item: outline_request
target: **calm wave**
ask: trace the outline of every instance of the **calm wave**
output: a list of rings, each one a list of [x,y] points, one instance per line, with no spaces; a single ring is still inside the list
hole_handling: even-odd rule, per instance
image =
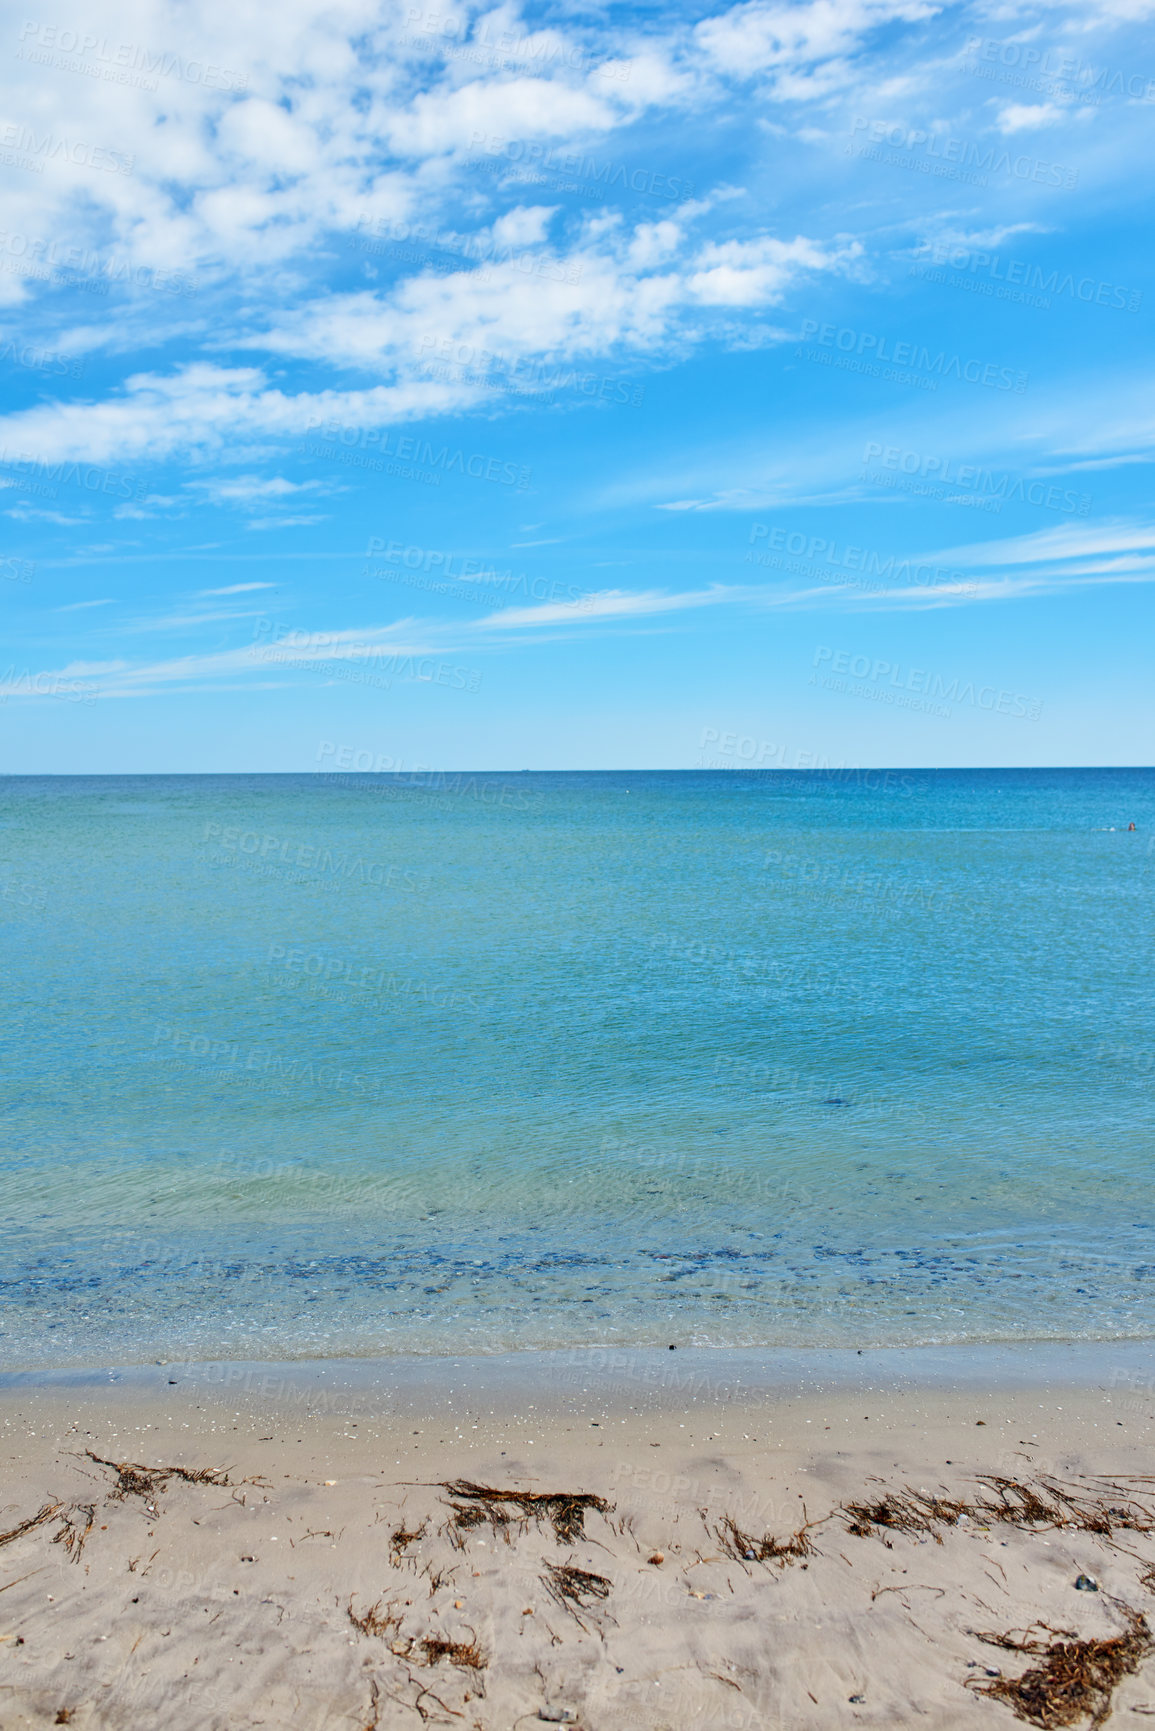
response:
[[[259,1358],[465,1351],[607,1342],[805,1346],[1155,1335],[1155,1251],[1150,1124],[1155,1022],[1149,972],[1155,771],[964,771],[17,778],[4,781],[0,889],[6,958],[0,1358],[7,1367],[223,1356]]]

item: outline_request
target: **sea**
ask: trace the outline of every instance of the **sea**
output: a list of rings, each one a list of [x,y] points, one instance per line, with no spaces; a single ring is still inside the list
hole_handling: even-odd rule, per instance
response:
[[[3,1140],[0,1152],[0,1369],[19,1371],[198,1360],[286,1361],[625,1347],[843,1349],[1141,1340],[1155,1336],[1155,1203],[1151,1115],[1155,1044],[1151,917],[1155,862],[1155,771],[1138,769],[882,770],[374,774],[339,771],[296,775],[9,777],[0,782],[0,920],[3,926]]]

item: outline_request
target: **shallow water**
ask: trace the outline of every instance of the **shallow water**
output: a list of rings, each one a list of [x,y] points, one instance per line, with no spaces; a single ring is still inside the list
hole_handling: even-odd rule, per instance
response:
[[[1155,1335],[1155,1242],[1149,1113],[1155,1030],[1149,970],[1155,771],[866,772],[11,778],[1,783],[0,906],[6,941],[0,1360],[9,1367],[219,1356],[245,1358],[499,1351],[596,1343],[821,1347]]]

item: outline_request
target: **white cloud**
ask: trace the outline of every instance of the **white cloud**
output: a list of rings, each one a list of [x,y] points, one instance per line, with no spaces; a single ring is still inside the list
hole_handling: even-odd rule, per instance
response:
[[[230,69],[225,89],[164,72],[154,92],[9,59],[6,111],[134,155],[133,174],[9,175],[4,231],[16,243],[75,251],[92,287],[103,275],[130,300],[129,317],[98,319],[91,297],[56,340],[61,353],[115,352],[176,339],[199,359],[172,369],[135,370],[121,384],[18,411],[0,421],[0,443],[45,459],[142,465],[188,452],[229,461],[228,477],[186,482],[186,497],[159,495],[115,508],[125,519],[188,512],[199,499],[248,512],[254,533],[322,521],[305,514],[338,484],[291,481],[260,468],[331,421],[365,435],[414,419],[499,408],[512,369],[521,389],[548,389],[554,369],[579,367],[608,377],[715,342],[734,348],[784,339],[755,315],[817,279],[865,274],[862,244],[829,232],[829,180],[805,183],[805,219],[778,217],[790,189],[751,175],[750,193],[731,185],[685,201],[650,199],[648,215],[595,178],[582,183],[586,222],[531,177],[548,149],[665,179],[733,108],[732,80],[767,79],[752,116],[787,153],[801,130],[836,149],[854,111],[824,98],[853,86],[918,125],[922,98],[951,131],[942,29],[928,49],[901,28],[938,15],[938,0],[742,0],[693,25],[676,16],[628,28],[582,12],[537,29],[509,3],[482,14],[447,0],[428,41],[412,44],[408,7],[382,8],[373,0],[287,0],[271,30],[266,12],[210,0],[175,12],[153,0],[133,0],[128,11],[66,0],[53,25],[135,42],[164,42],[181,61]],[[1061,426],[1088,468],[1150,459],[1103,452],[1155,439],[1144,378],[1129,399],[1114,381],[1094,413],[1069,394],[1065,408],[1003,404],[1005,440],[1053,455]],[[467,232],[499,261],[450,273],[419,263],[390,288],[360,292],[353,232],[375,217]],[[730,455],[710,473],[663,475],[667,511],[734,509],[804,497],[851,498],[854,490],[796,485],[806,465],[747,459],[748,486],[734,486]],[[1045,227],[995,203],[986,215],[963,194],[935,217],[941,240],[986,249]],[[998,115],[1003,132],[1032,131],[1072,115],[1061,103],[1010,103]],[[51,314],[59,286],[5,273],[0,283]],[[1127,0],[1081,12],[1071,26],[1083,33],[1140,8]],[[67,526],[81,519],[12,497],[11,514]],[[990,87],[969,81],[960,103],[991,126]],[[816,102],[820,124],[802,128],[771,99]],[[484,45],[494,36],[515,42],[504,63]],[[301,387],[298,360],[331,371]],[[904,35],[914,42],[909,76],[897,63]],[[1122,102],[1096,110],[1101,120],[1137,112]],[[883,31],[887,63],[864,57]],[[237,350],[257,355],[258,365],[235,366]],[[987,563],[1014,562],[1004,543]]]
[[[547,603],[543,606],[501,610],[477,622],[477,629],[520,629],[547,625],[592,623],[627,619],[721,604],[732,600],[746,591],[716,584],[707,590],[672,593],[660,590],[638,591],[609,590],[591,594],[570,602]]]
[[[458,151],[470,151],[498,158],[507,144],[544,139],[563,140],[577,135],[607,133],[618,121],[621,110],[600,91],[568,87],[559,81],[522,76],[487,82],[476,80],[459,89],[422,92],[407,108],[381,115],[390,150],[402,157],[417,158]]]
[[[0,419],[0,440],[39,458],[123,462],[193,449],[221,450],[253,437],[300,438],[331,420],[353,428],[373,428],[490,403],[510,386],[535,389],[535,376],[523,363],[613,362],[701,339],[708,333],[692,317],[709,309],[773,304],[797,281],[817,272],[847,272],[862,250],[854,243],[827,247],[801,236],[785,242],[771,236],[699,246],[679,268],[665,261],[679,234],[674,223],[640,224],[641,251],[653,268],[630,264],[636,239],[614,223],[591,225],[591,239],[540,274],[525,272],[514,260],[478,271],[408,277],[388,297],[365,292],[327,296],[286,314],[251,344],[278,353],[386,374],[393,382],[358,390],[286,394],[257,367],[218,367],[200,359],[170,374],[142,373],[130,376],[121,392],[100,402],[45,403]],[[189,483],[219,503],[246,505],[323,490],[320,481],[298,483],[248,474],[229,479]],[[538,375],[536,388],[547,389],[556,379]]]
[[[253,519],[246,526],[248,531],[255,532],[295,527],[311,526],[326,520],[325,514],[318,515],[300,515],[277,518],[272,517]]]
[[[220,452],[240,435],[301,439],[330,419],[349,427],[372,428],[439,413],[472,401],[477,393],[470,387],[418,380],[359,391],[323,391],[290,395],[270,386],[264,374],[257,368],[220,368],[198,361],[167,375],[140,374],[129,377],[120,393],[101,402],[51,403],[16,412],[0,420],[0,441],[9,440],[26,455],[45,461],[78,460],[105,463],[161,458],[197,448]]]
[[[721,70],[735,77],[748,77],[771,70],[799,69],[854,52],[870,32],[893,22],[908,22],[933,16],[941,7],[932,0],[813,0],[797,5],[770,4],[764,0],[748,0],[696,25],[695,38],[706,58]]]
[[[983,250],[1000,247],[1019,234],[1050,232],[1047,226],[1032,220],[972,229],[957,227],[944,223],[936,229],[934,239],[915,249],[915,257],[929,251],[941,252],[944,248],[959,248],[969,252],[975,249]]]
[[[191,482],[186,485],[203,492],[213,503],[247,505],[256,503],[267,505],[271,502],[323,489],[323,483],[316,480],[296,483],[279,476],[265,477],[250,474],[231,478],[215,477],[209,480]]]
[[[61,512],[37,507],[21,502],[8,510],[6,514],[17,521],[44,522],[66,527],[79,526],[87,521],[81,517],[71,516]]]
[[[510,248],[521,250],[540,247],[545,243],[556,206],[522,206],[518,205],[504,214],[492,225],[491,233],[494,246],[501,249]]]
[[[942,561],[949,560],[968,566],[1031,564],[1115,552],[1132,552],[1155,547],[1155,528],[1145,525],[1120,522],[1071,523],[1021,536],[947,549],[926,557]]]
[[[1021,131],[1041,129],[1071,119],[1071,108],[1052,103],[1037,104],[1011,104],[1000,110],[998,117],[999,128],[1005,134],[1013,134]]]
[[[162,690],[225,689],[220,681],[241,679],[242,683],[227,688],[247,690],[276,689],[285,682],[269,680],[270,673],[299,673],[317,669],[318,664],[335,662],[360,663],[381,661],[383,677],[400,660],[442,655],[450,651],[433,636],[424,641],[407,641],[400,634],[410,628],[413,621],[401,621],[391,625],[329,632],[300,632],[275,643],[258,641],[239,648],[200,655],[186,655],[157,662],[133,663],[127,660],[73,663],[64,668],[45,670],[46,677],[65,679],[102,677],[96,694],[107,698],[151,694]],[[5,695],[35,697],[36,691],[24,689],[16,682],[5,688]]]
[[[207,589],[195,592],[198,597],[212,597],[229,595],[276,588],[276,584],[269,582],[251,582],[231,585],[219,588]]]
[[[135,622],[126,629],[135,634],[159,631],[193,629],[209,624],[240,621],[264,617],[261,610],[234,610],[222,609],[197,613],[176,613]]]
[[[763,236],[753,241],[733,241],[705,246],[697,256],[687,282],[690,293],[703,304],[734,306],[752,306],[776,304],[803,270],[817,271],[843,268],[862,253],[858,243],[842,249],[827,250],[800,236],[790,243]]]

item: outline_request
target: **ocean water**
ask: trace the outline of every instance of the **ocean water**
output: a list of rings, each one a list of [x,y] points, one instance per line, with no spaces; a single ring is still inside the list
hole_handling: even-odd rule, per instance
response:
[[[1155,1006],[1150,977],[1155,771],[1006,770],[18,778],[0,782],[0,917],[3,923],[3,1141],[0,1157],[0,1367],[497,1352],[603,1344],[814,1348],[1155,1336],[1155,1219],[1151,1125]]]

